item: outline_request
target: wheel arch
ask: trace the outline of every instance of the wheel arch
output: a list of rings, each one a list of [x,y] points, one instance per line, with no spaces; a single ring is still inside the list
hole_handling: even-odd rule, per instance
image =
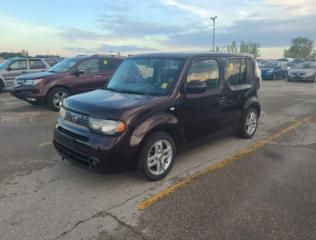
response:
[[[55,85],[51,87],[47,90],[45,97],[45,102],[47,102],[47,99],[51,91],[52,92],[54,89],[59,88],[63,88],[70,92],[72,95],[72,92],[70,88],[66,86],[62,85]]]
[[[261,105],[257,97],[253,97],[249,99],[248,99],[244,105],[243,110],[245,111],[251,107],[253,107],[257,110],[258,116],[259,118],[261,114]]]

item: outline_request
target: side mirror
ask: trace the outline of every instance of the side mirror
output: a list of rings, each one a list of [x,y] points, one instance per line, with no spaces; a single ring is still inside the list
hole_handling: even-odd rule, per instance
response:
[[[10,66],[7,68],[7,71],[11,71],[12,70]]]
[[[188,83],[187,84],[187,92],[190,93],[202,93],[206,91],[207,87],[206,83],[202,81],[193,81]]]
[[[85,71],[81,69],[77,69],[72,73],[77,76],[78,76],[85,73]]]

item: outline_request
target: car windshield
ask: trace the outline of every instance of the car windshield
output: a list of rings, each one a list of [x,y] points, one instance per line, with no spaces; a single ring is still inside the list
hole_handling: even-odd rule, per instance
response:
[[[112,78],[109,82],[106,89],[113,91],[125,93],[139,94],[144,95],[159,95],[157,96],[167,95],[174,84],[183,65],[184,60],[175,58],[150,58],[134,58],[125,60],[120,66]]]
[[[80,59],[78,58],[67,58],[60,62],[55,65],[48,70],[49,72],[60,73],[64,73],[69,71]]]
[[[262,68],[272,68],[277,67],[277,63],[273,62],[263,62],[261,65]]]
[[[3,70],[7,68],[7,66],[13,61],[7,60],[4,61],[4,62],[0,64],[0,70]]]
[[[316,69],[316,63],[299,63],[301,64],[297,64],[292,68],[297,69]]]

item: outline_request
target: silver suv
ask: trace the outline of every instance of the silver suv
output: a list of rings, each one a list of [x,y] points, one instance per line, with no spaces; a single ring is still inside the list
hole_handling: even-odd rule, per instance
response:
[[[57,63],[58,62],[54,59],[34,58],[22,58],[18,57],[20,58],[12,58],[5,61],[4,63],[0,64],[0,92],[1,92],[5,90],[12,90],[14,81],[17,76],[30,73],[34,73],[44,71],[51,67],[53,65]]]

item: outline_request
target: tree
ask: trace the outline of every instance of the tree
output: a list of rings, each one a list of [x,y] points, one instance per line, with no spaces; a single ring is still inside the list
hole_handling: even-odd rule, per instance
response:
[[[232,41],[232,43],[226,46],[227,52],[237,53],[238,52],[238,48],[236,42],[237,41]]]
[[[284,50],[284,57],[287,58],[297,58],[309,60],[313,59],[314,51],[314,44],[313,40],[309,39],[305,37],[297,37],[293,39],[292,38],[292,42],[290,48]]]
[[[260,57],[260,43],[248,41],[248,42],[241,41],[240,46],[239,52],[242,53],[247,53],[252,54],[255,58]]]

